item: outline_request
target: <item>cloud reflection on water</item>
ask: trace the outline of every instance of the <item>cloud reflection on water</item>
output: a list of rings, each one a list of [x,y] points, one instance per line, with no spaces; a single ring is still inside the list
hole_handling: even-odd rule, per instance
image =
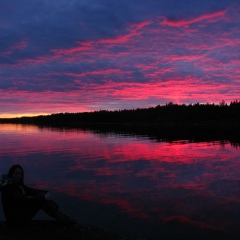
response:
[[[129,136],[103,135],[80,130],[55,130],[40,128],[32,126],[25,127],[20,125],[0,125],[0,136],[2,140],[0,155],[0,169],[6,171],[10,165],[17,162],[23,165],[27,176],[26,182],[39,187],[49,189],[57,193],[63,193],[79,199],[116,207],[135,218],[140,218],[155,224],[175,220],[189,223],[204,228],[227,230],[233,227],[238,221],[240,205],[239,149],[232,147],[230,143],[210,142],[203,142],[195,143],[187,141],[167,142],[158,142],[144,138],[137,138]]]

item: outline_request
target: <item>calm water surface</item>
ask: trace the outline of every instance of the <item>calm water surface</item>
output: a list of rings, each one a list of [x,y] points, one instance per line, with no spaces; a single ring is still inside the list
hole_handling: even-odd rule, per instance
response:
[[[227,141],[205,142],[194,143],[186,140],[173,142],[157,141],[142,137],[96,133],[80,130],[67,130],[43,128],[32,126],[1,124],[0,129],[0,173],[4,175],[12,164],[19,163],[25,168],[25,181],[29,186],[48,189],[64,211],[81,222],[96,225],[107,229],[125,233],[139,234],[149,238],[159,236],[165,231],[171,231],[163,225],[175,221],[199,228],[226,232],[234,235],[238,234],[240,219],[240,149]],[[45,214],[41,213],[36,218],[46,218]],[[3,219],[3,214],[1,209],[0,218]]]

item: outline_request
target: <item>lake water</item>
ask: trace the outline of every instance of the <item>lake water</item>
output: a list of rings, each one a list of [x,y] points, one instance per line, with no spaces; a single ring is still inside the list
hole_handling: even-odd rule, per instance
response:
[[[172,231],[179,231],[182,235],[186,231],[210,231],[224,233],[233,238],[239,236],[240,210],[240,149],[237,144],[232,144],[227,141],[201,142],[193,142],[186,140],[168,142],[151,139],[143,136],[134,136],[86,131],[80,129],[68,130],[9,124],[0,124],[0,174],[6,173],[12,164],[19,163],[25,168],[25,183],[30,186],[49,190],[63,211],[80,222],[93,225],[126,234],[140,235],[150,239],[163,236],[167,239],[174,239]],[[41,213],[35,218],[47,218],[45,214]],[[1,208],[0,215],[0,220],[4,219]]]

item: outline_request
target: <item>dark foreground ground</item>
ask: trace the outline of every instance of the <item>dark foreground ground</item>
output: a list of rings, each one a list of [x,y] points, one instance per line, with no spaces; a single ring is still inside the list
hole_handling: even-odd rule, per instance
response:
[[[56,224],[55,221],[50,221],[36,220],[25,226],[13,227],[7,226],[4,222],[0,222],[0,240],[60,240],[145,240],[144,238],[140,238],[132,236],[122,236],[118,234],[109,232],[94,226],[91,226],[79,224],[73,225],[75,226],[62,227]]]
[[[54,221],[38,220],[34,220],[29,225],[20,227],[10,227],[5,224],[5,222],[0,222],[0,240],[22,240],[20,239],[29,240],[149,240],[144,237],[129,236],[125,236],[118,234],[106,231],[97,227],[93,226],[78,224],[73,226],[65,227],[61,227],[57,225]],[[215,229],[210,229],[203,226],[200,227],[193,224],[186,223],[180,222],[175,220],[163,224],[166,225],[159,228],[161,234],[153,239],[160,240],[235,240],[239,240],[240,238],[233,233],[229,235],[223,231]]]

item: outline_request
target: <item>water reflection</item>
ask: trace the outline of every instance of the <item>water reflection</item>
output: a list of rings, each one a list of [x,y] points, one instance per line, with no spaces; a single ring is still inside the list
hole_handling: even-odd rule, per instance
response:
[[[158,234],[159,226],[164,223],[177,222],[185,223],[204,229],[213,229],[217,231],[227,231],[234,235],[238,234],[238,228],[240,212],[239,173],[240,166],[239,157],[239,149],[226,141],[204,142],[197,143],[186,140],[167,142],[150,140],[146,138],[127,136],[117,136],[113,134],[103,134],[80,130],[72,130],[39,128],[35,126],[11,125],[5,124],[0,126],[0,168],[2,173],[6,172],[10,165],[17,163],[23,164],[27,175],[25,180],[33,186],[49,189],[58,196],[65,196],[62,200],[72,212],[79,221],[99,224],[104,221],[105,226],[118,228],[124,222],[131,222],[132,229],[135,222],[139,222],[150,229],[140,229],[150,236],[154,231]],[[68,206],[73,201],[79,207]],[[85,203],[92,203],[83,209]]]

